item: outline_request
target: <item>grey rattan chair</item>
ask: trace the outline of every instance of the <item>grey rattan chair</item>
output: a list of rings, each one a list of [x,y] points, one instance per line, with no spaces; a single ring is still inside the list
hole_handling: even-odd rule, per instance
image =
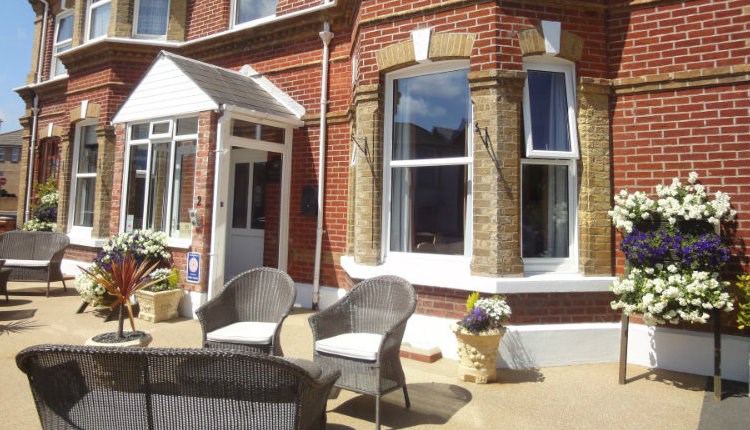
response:
[[[413,287],[408,281],[396,276],[379,276],[361,282],[353,287],[347,295],[332,305],[309,318],[314,340],[314,362],[329,371],[340,370],[342,374],[335,386],[348,390],[375,396],[376,403],[375,414],[376,428],[380,429],[380,399],[382,395],[402,387],[407,409],[410,405],[403,369],[400,360],[400,347],[408,319],[415,311],[416,297]]]
[[[203,346],[256,351],[278,356],[283,356],[280,340],[281,325],[295,304],[296,289],[290,276],[277,268],[254,268],[237,276],[226,283],[225,288],[215,297],[202,306],[196,311],[203,333]]]
[[[67,291],[64,276],[61,270],[61,264],[65,250],[69,244],[69,239],[66,234],[55,232],[36,232],[16,230],[0,234],[0,259],[6,259],[4,268],[11,269],[9,280],[23,282],[47,282],[47,296],[49,296],[51,282],[62,281],[64,290]]]
[[[137,348],[60,345],[37,345],[21,351],[16,358],[17,365],[27,375],[43,429],[153,429],[164,430],[181,429],[202,430],[233,429],[276,430],[325,428],[327,398],[339,372],[323,372],[311,362],[297,364],[283,358],[242,351],[195,349]]]

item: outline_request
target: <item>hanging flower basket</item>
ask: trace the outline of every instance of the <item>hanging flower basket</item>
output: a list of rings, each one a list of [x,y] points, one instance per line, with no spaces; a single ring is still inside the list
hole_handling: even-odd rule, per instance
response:
[[[687,186],[675,178],[670,186],[657,185],[656,190],[659,200],[653,200],[642,192],[629,193],[624,190],[615,196],[615,207],[609,212],[614,224],[624,235],[619,249],[625,254],[628,269],[625,278],[614,282],[611,290],[619,297],[611,304],[613,309],[622,309],[625,314],[640,314],[647,324],[676,324],[680,322],[705,323],[714,309],[733,311],[733,304],[726,289],[730,283],[720,280],[720,271],[731,256],[729,250],[719,234],[720,223],[734,219],[735,211],[731,210],[729,195],[718,192],[710,200],[703,185],[697,183],[698,175],[694,172],[689,175]]]

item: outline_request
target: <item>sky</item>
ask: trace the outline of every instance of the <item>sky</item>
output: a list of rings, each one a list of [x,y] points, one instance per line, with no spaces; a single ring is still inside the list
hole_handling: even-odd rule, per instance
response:
[[[0,15],[0,52],[2,56],[0,60],[0,118],[3,122],[0,126],[0,133],[14,131],[21,128],[18,118],[24,114],[25,103],[12,89],[24,86],[31,67],[32,50],[34,31],[34,13],[31,6],[27,0],[3,0],[3,11]]]

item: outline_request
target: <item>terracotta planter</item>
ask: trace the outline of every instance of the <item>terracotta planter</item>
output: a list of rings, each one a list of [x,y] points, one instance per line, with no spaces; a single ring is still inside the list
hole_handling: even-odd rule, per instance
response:
[[[152,322],[157,322],[171,319],[178,316],[178,307],[183,294],[183,289],[174,289],[154,293],[154,292],[143,290],[136,292],[136,297],[140,306],[139,318]]]
[[[482,384],[492,382],[496,380],[496,362],[499,352],[499,344],[506,330],[502,328],[479,334],[473,334],[465,331],[455,323],[451,328],[457,337],[459,362],[458,371],[458,376],[462,381],[473,382]]]

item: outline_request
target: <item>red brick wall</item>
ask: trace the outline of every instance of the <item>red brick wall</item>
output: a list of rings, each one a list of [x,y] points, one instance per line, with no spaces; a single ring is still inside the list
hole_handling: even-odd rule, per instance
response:
[[[612,106],[612,130],[615,192],[625,188],[653,193],[655,184],[671,182],[672,177],[686,178],[689,172],[696,171],[711,194],[720,191],[731,194],[734,209],[739,212],[736,237],[739,242],[750,234],[750,226],[746,216],[750,208],[750,116],[750,85],[745,74],[732,74],[727,66],[746,66],[750,51],[746,38],[750,31],[750,15],[745,1],[719,1],[700,1],[657,4],[634,9],[629,15],[624,9],[612,14],[610,37],[611,74],[622,87]],[[637,77],[645,84],[656,83],[641,89],[627,86]],[[623,257],[618,251],[618,273],[623,272]],[[677,80],[667,79],[671,72],[682,73]],[[676,89],[660,89],[656,85],[660,83],[671,85]],[[703,83],[698,80],[702,75],[713,79]],[[736,263],[730,272],[739,270]],[[741,260],[747,268],[747,258]]]

